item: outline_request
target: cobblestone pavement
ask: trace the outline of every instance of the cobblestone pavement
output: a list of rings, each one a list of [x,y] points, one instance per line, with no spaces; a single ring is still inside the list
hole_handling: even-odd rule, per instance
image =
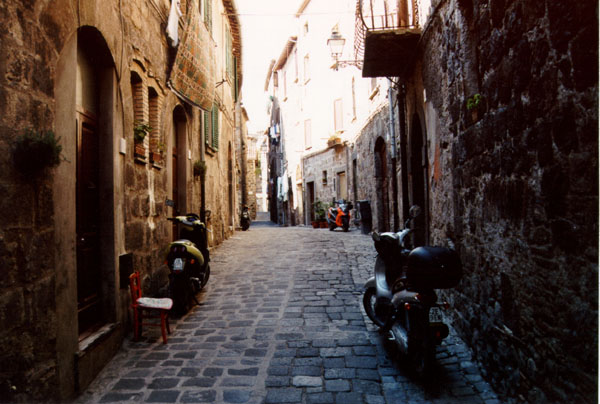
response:
[[[120,351],[76,402],[81,403],[137,402],[186,403],[367,403],[371,404],[412,403],[499,403],[497,396],[483,379],[467,348],[452,333],[437,351],[438,368],[434,380],[426,383],[413,378],[361,310],[361,294],[364,281],[371,275],[375,257],[371,239],[356,229],[348,233],[303,227],[279,227],[258,222],[253,224],[249,231],[237,233],[212,252],[211,277],[205,290],[198,295],[200,305],[181,318],[171,320],[171,334],[167,345],[162,345],[158,329],[144,329],[144,338],[138,342],[126,339]]]

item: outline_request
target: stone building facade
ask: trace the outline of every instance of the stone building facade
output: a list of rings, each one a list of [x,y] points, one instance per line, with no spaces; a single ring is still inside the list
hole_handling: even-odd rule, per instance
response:
[[[598,6],[596,2],[449,0],[399,1],[398,10],[412,10],[413,24],[409,30],[399,27],[395,41],[405,41],[401,52],[391,60],[368,64],[369,46],[378,46],[375,38],[365,50],[365,72],[377,76],[394,76],[396,83],[397,155],[390,155],[391,143],[385,143],[388,158],[396,157],[398,163],[387,184],[397,181],[399,215],[404,219],[409,206],[415,203],[423,206],[421,242],[444,246],[448,237],[454,240],[462,258],[465,275],[457,288],[443,293],[453,307],[453,323],[473,349],[499,393],[531,402],[597,401],[598,360]],[[361,146],[357,140],[354,153],[373,152],[373,139]]]
[[[145,294],[158,295],[164,288],[169,270],[164,266],[163,248],[177,235],[167,218],[177,213],[198,212],[205,215],[213,246],[232,234],[235,223],[235,173],[229,162],[234,161],[233,135],[239,125],[234,113],[241,81],[241,40],[234,2],[230,0],[181,1],[182,16],[175,28],[181,40],[192,15],[206,41],[205,51],[215,52],[205,75],[211,108],[200,108],[174,94],[169,85],[178,51],[164,33],[172,8],[169,0],[131,1],[83,1],[60,0],[13,2],[0,4],[0,20],[5,28],[0,34],[0,128],[0,207],[0,260],[4,275],[0,288],[0,342],[5,348],[0,356],[0,397],[7,402],[58,401],[70,399],[88,384],[119,347],[130,326],[128,276],[134,269],[141,272]],[[26,174],[17,170],[16,150],[26,129],[55,132],[62,159],[57,167]],[[195,175],[194,168],[204,162],[205,176]],[[165,201],[172,200],[177,207],[171,209]]]

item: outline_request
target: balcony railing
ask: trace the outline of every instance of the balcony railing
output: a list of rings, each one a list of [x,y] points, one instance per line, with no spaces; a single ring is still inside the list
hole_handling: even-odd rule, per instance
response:
[[[378,34],[382,34],[381,38],[390,36],[385,33],[391,33],[402,34],[406,33],[414,39],[415,35],[420,34],[419,19],[419,5],[418,0],[357,0],[355,19],[355,34],[354,51],[356,60],[365,60],[365,51],[368,45],[367,37],[373,38]],[[374,55],[368,55],[369,60]],[[407,46],[403,43],[405,50]],[[368,59],[364,62],[368,63]],[[363,75],[365,71],[363,68]]]

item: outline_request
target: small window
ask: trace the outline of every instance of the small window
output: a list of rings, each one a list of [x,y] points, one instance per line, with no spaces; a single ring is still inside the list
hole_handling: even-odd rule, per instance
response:
[[[334,101],[334,128],[336,132],[342,131],[343,129],[343,116],[342,103],[342,99],[338,99]]]
[[[294,58],[294,79],[297,83],[299,76],[298,78],[298,73],[299,69],[298,68],[298,64],[297,49],[294,49],[293,60]]]
[[[304,58],[304,81],[307,82],[309,81],[310,77],[310,66],[309,55],[306,55]]]
[[[353,119],[356,119],[356,102],[355,83],[355,79],[356,78],[352,77],[351,92],[352,90],[352,115]]]
[[[303,27],[303,31],[304,35],[307,35],[309,31],[309,28],[308,21],[306,22],[305,23]]]
[[[156,90],[150,87],[148,90],[149,102],[149,124],[152,129],[150,133],[150,150],[153,154],[152,155],[153,161],[156,161],[159,157],[160,152],[162,148],[161,146],[160,133],[160,124],[159,119],[160,113],[159,96]]]
[[[140,76],[136,73],[132,71],[131,78],[131,82],[132,100],[134,112],[134,124],[143,123],[145,122],[144,115],[144,105],[143,86],[143,82]]]
[[[204,0],[204,22],[210,34],[212,35],[212,0]]]
[[[211,124],[212,120],[211,116],[211,112],[207,111],[202,111],[203,130],[204,132],[205,145],[210,146],[212,145],[212,126]]]
[[[322,183],[324,186],[327,185],[328,180],[327,177],[327,170],[323,170],[322,173]]]
[[[216,102],[213,106],[211,117],[212,119],[212,147],[216,150],[218,149],[219,141],[219,108]]]
[[[230,80],[232,80],[234,76],[234,66],[233,45],[233,41],[231,33],[227,30],[226,37],[226,52],[225,56],[226,60],[226,72]]]
[[[312,146],[311,122],[311,120],[305,120],[304,125],[305,145],[305,149],[310,149]]]

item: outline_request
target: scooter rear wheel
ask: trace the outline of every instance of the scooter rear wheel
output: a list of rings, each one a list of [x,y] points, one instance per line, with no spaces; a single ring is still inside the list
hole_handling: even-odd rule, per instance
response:
[[[386,320],[377,316],[375,307],[376,299],[376,289],[370,286],[365,292],[363,296],[363,306],[367,315],[372,322],[379,327],[381,327],[385,325]]]
[[[431,345],[431,341],[426,340],[420,341],[411,341],[411,337],[409,336],[408,358],[412,369],[417,376],[423,378],[430,376],[434,370],[435,364],[435,346]]]
[[[204,287],[207,283],[210,276],[210,266],[211,265],[207,264],[204,276],[201,284],[200,289],[204,288]]]

